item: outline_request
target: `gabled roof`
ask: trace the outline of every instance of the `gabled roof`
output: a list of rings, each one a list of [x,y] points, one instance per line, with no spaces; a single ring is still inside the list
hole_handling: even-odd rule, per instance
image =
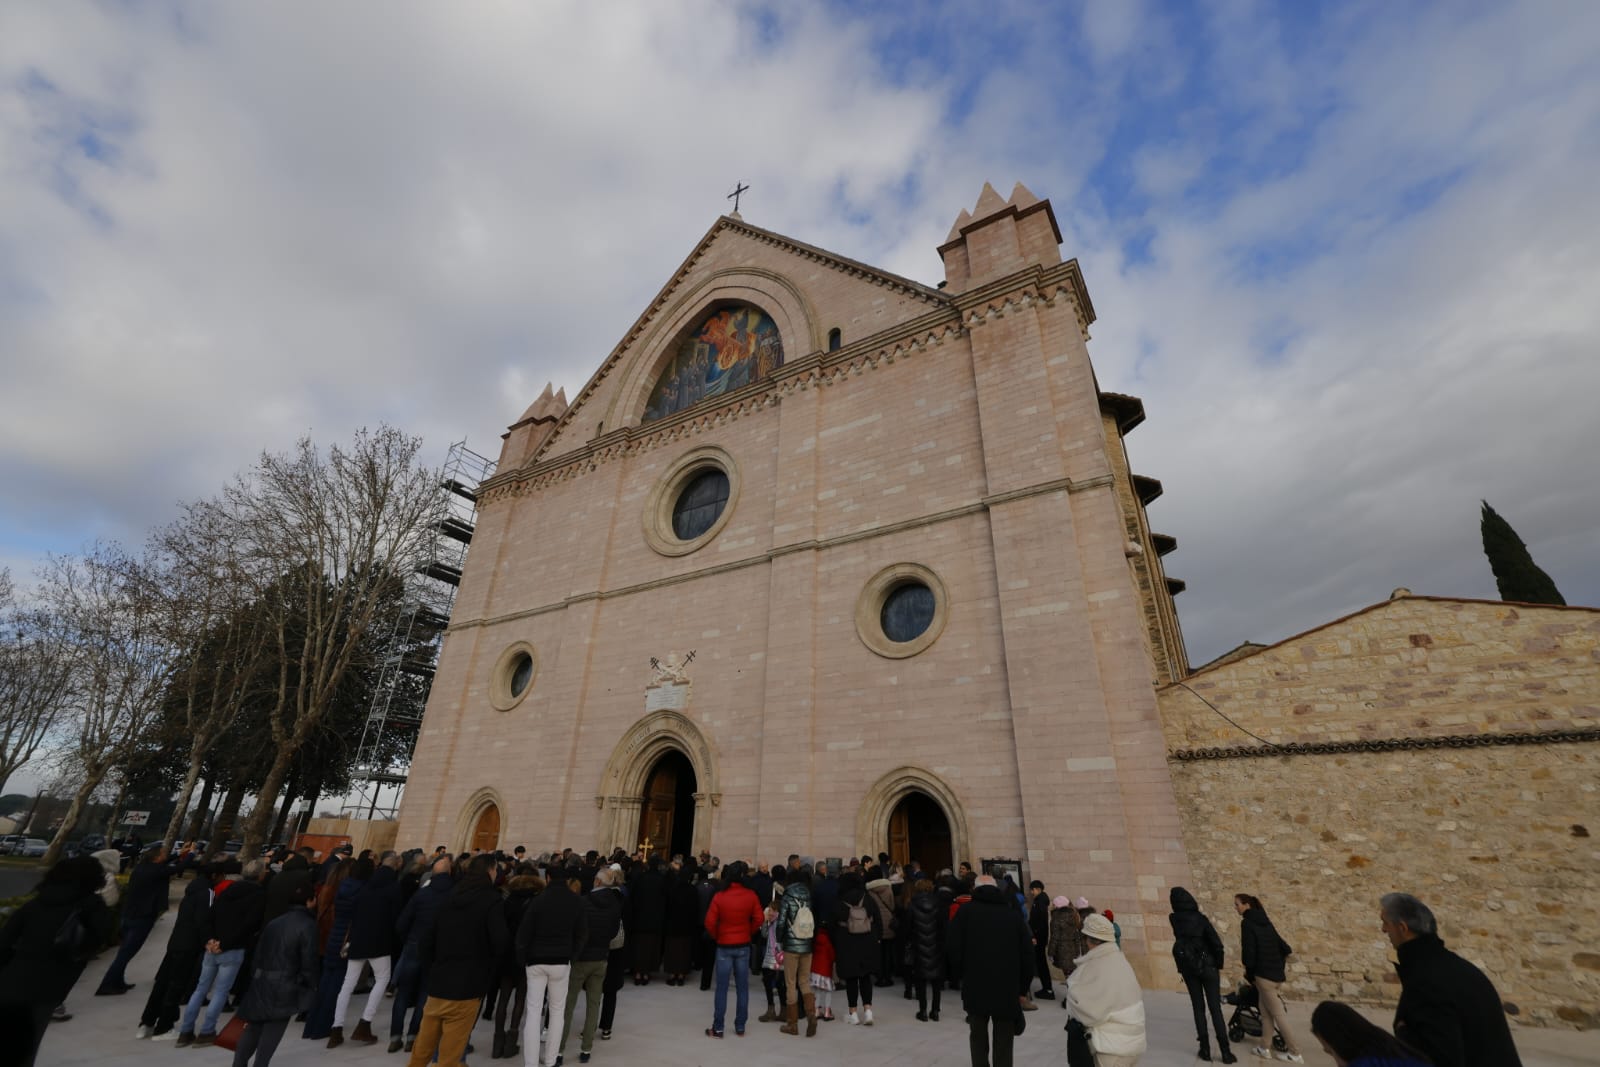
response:
[[[596,371],[579,391],[544,441],[524,463],[532,463],[543,457],[603,380],[625,357],[634,343],[717,238],[729,232],[748,236],[773,244],[837,270],[852,274],[870,283],[888,287],[939,306],[951,305],[951,298],[937,289],[832,252],[750,224],[737,215],[725,215],[718,218],[651,301]]]
[[[1198,668],[1185,678],[1168,685],[1181,685],[1203,674],[1253,656],[1285,646],[1368,613],[1385,608],[1405,600],[1410,600],[1446,604],[1472,604],[1565,611],[1585,612],[1600,615],[1600,608],[1575,605],[1555,605],[1472,598],[1416,595],[1409,593],[1401,593],[1387,599],[1357,610],[1268,645],[1260,645],[1248,642]],[[1237,655],[1246,647],[1250,650]]]

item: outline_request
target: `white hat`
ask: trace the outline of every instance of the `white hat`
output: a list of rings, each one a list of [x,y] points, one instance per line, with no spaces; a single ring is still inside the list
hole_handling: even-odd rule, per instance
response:
[[[1099,914],[1091,914],[1083,920],[1083,932],[1086,937],[1101,942],[1115,942],[1115,929],[1111,921]]]

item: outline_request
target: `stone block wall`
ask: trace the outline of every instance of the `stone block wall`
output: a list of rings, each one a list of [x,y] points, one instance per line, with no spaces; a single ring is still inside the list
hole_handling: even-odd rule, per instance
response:
[[[1238,922],[1230,904],[1236,891],[1258,896],[1284,938],[1296,949],[1286,976],[1292,998],[1391,1002],[1399,996],[1393,950],[1379,927],[1378,900],[1387,891],[1412,892],[1433,910],[1446,944],[1485,970],[1514,1017],[1536,1023],[1600,1027],[1600,836],[1600,742],[1175,761],[1172,769],[1197,896],[1228,947],[1229,976],[1238,980]]]
[[[1196,894],[1237,956],[1237,924],[1230,901],[1236,891],[1257,895],[1296,952],[1288,975],[1291,992],[1306,997],[1391,1001],[1399,995],[1391,948],[1379,928],[1378,899],[1389,891],[1411,892],[1433,908],[1446,943],[1486,970],[1513,1016],[1534,1023],[1600,1027],[1600,812],[1600,611],[1405,595],[1161,689],[1159,700]]]

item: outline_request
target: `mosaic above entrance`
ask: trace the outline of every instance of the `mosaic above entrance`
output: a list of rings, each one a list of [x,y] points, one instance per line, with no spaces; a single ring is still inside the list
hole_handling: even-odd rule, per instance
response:
[[[705,399],[733,391],[767,376],[783,364],[782,344],[775,323],[756,307],[741,305],[722,309],[710,315],[684,342],[653,387],[642,421],[647,422],[665,417]]]

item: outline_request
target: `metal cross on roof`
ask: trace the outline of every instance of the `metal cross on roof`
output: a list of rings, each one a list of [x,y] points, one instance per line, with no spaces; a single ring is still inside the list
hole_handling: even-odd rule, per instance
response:
[[[736,182],[736,187],[734,191],[728,195],[727,199],[732,199],[734,202],[734,212],[737,213],[739,209],[739,199],[742,193],[749,190],[749,186],[745,185],[741,182]]]

